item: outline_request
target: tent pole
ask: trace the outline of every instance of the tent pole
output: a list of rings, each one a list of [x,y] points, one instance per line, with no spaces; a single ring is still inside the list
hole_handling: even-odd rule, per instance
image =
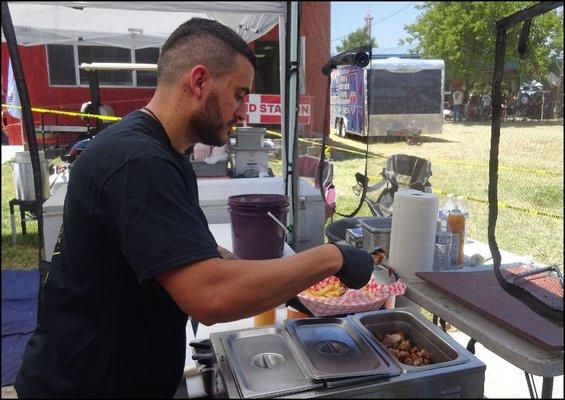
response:
[[[285,16],[279,16],[279,65],[280,93],[281,115],[281,140],[282,176],[284,184],[284,193],[288,195],[289,194],[288,185],[289,183],[287,174],[288,166],[288,129],[286,124],[288,112],[287,113],[286,82],[286,75],[287,61],[286,57],[288,12]],[[292,219],[290,208],[287,212],[287,226],[290,226]],[[289,244],[292,240],[292,232],[285,238]]]
[[[92,108],[91,113],[99,115],[100,113],[101,101],[100,94],[99,77],[98,72],[95,68],[89,72],[89,90],[91,98],[91,102]],[[95,134],[102,130],[102,120],[96,117],[96,123]],[[89,137],[91,136],[89,133]]]
[[[299,207],[298,200],[298,186],[299,178],[297,174],[298,171],[294,168],[297,160],[297,138],[296,134],[297,122],[298,71],[298,20],[299,6],[298,2],[294,1],[288,4],[288,19],[287,26],[289,27],[287,32],[288,62],[285,69],[286,83],[287,87],[285,90],[285,116],[287,153],[286,161],[288,162],[285,174],[286,184],[286,193],[289,197],[290,203],[289,215],[290,219],[288,225],[292,234],[291,246],[295,247],[298,238],[300,234],[300,222],[298,218]]]
[[[43,284],[48,272],[41,262],[44,249],[43,226],[43,211],[42,207],[44,201],[42,179],[36,135],[31,109],[29,95],[20,57],[15,33],[8,3],[3,1],[1,5],[2,13],[2,27],[8,48],[14,75],[22,109],[22,116],[20,121],[25,129],[32,166],[35,196],[35,209],[38,222],[38,240],[39,248],[38,257],[40,277],[39,287],[37,320],[39,325],[41,319]],[[46,174],[47,170],[42,173]]]

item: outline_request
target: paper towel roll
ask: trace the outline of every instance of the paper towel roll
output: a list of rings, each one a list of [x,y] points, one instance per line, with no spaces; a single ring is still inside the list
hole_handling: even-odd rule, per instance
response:
[[[403,278],[415,278],[415,272],[422,272],[433,271],[433,264],[436,232],[439,207],[439,197],[432,193],[426,193],[414,190],[402,190],[395,193],[394,200],[389,254],[389,265]]]

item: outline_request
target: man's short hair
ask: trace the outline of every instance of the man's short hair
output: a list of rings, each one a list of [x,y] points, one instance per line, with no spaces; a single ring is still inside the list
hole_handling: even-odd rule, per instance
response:
[[[181,25],[171,34],[163,46],[158,62],[157,82],[170,83],[174,81],[189,69],[200,64],[205,66],[215,75],[220,76],[229,71],[238,53],[247,58],[256,70],[256,57],[246,42],[232,29],[214,20],[199,18],[192,18]]]

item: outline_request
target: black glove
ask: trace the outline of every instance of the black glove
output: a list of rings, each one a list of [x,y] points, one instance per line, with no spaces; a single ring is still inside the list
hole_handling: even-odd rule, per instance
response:
[[[338,247],[342,254],[344,262],[341,269],[336,275],[345,286],[352,289],[360,289],[368,283],[374,270],[374,258],[367,252],[357,248],[345,241],[338,241],[340,242],[331,243]]]

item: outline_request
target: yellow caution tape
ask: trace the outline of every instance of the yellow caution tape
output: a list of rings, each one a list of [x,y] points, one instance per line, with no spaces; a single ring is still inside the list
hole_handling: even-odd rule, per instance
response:
[[[564,172],[557,172],[538,169],[532,169],[516,167],[509,166],[499,165],[499,169],[504,170],[518,172],[533,173],[538,175],[553,176],[562,176]],[[431,161],[435,162],[457,164],[461,165],[478,167],[489,168],[489,164],[479,163],[474,163],[451,160],[441,159],[434,159]]]
[[[54,110],[46,109],[42,108],[32,107],[31,110],[32,112],[47,113],[61,115],[76,117],[81,117],[94,118],[99,119],[105,121],[118,121],[122,119],[122,117],[106,116],[102,115],[82,113],[77,112]],[[2,104],[2,107],[9,108],[16,108],[20,109],[23,107],[12,105]]]
[[[95,118],[105,121],[118,121],[122,119],[121,117],[117,117],[83,113],[67,111],[54,110],[31,107],[33,112],[47,113],[77,117]],[[499,169],[504,170],[518,172],[532,173],[543,176],[562,176],[563,172],[557,172],[538,169],[531,169],[508,166],[499,165]],[[468,166],[488,168],[490,164],[478,163],[473,163],[460,161],[441,159],[431,159],[432,162],[448,163]],[[364,152],[333,146],[334,149],[344,152],[364,156]],[[299,141],[321,146],[322,145],[318,142],[302,138],[298,138]],[[373,158],[378,158],[385,159],[389,157],[377,154],[368,154],[368,157]],[[2,104],[2,107],[8,108],[12,107],[21,109],[21,106]],[[268,133],[281,137],[282,135],[278,132],[267,130]]]
[[[564,172],[558,171],[550,171],[538,169],[532,169],[500,165],[499,164],[499,169],[509,171],[529,173],[545,176],[562,176]],[[490,164],[479,163],[475,163],[443,159],[430,159],[431,162],[456,164],[460,165],[476,167],[488,168]],[[341,148],[337,146],[333,146],[333,149],[348,153],[365,156],[364,152]],[[368,157],[375,158],[387,159],[389,156],[368,153]],[[299,139],[299,141],[303,141],[322,146],[319,142],[308,141],[305,139]],[[275,132],[268,131],[271,134],[281,135]]]
[[[512,205],[502,201],[498,201],[498,208],[505,208],[528,213],[535,216],[543,216],[555,219],[563,220],[565,216],[546,212]],[[488,200],[480,199],[468,196],[462,196],[467,200],[481,203],[488,204]],[[433,192],[438,194],[447,195],[445,191],[434,187]]]

